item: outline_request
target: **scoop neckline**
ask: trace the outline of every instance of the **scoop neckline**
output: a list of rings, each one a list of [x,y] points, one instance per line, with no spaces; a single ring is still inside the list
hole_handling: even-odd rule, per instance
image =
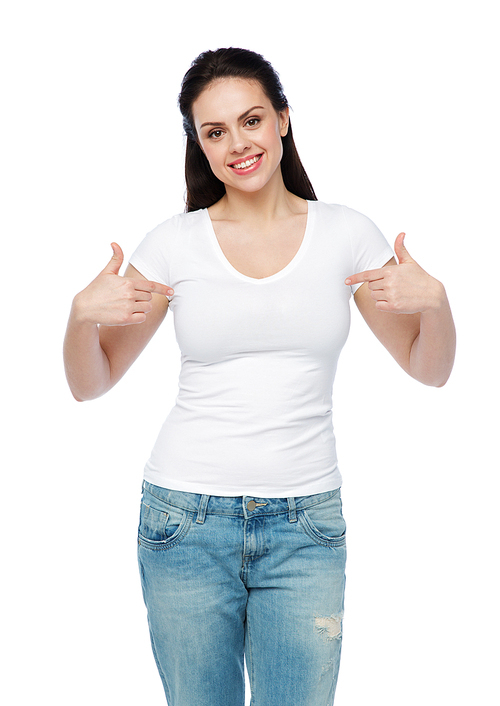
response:
[[[210,238],[219,259],[228,271],[241,280],[258,284],[267,283],[279,279],[287,274],[299,264],[303,257],[309,243],[311,230],[311,224],[313,217],[313,210],[312,205],[315,201],[306,200],[308,206],[306,224],[302,240],[300,245],[294,256],[287,265],[277,272],[264,278],[257,278],[246,275],[235,268],[226,257],[218,240],[207,208],[203,209],[207,223]]]

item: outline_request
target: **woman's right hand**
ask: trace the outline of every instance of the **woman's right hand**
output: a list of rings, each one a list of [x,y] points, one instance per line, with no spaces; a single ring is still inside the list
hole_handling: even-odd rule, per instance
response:
[[[113,257],[99,275],[81,292],[74,298],[73,309],[77,320],[82,323],[99,324],[110,326],[123,326],[144,323],[148,314],[152,309],[152,293],[156,293],[166,296],[173,296],[174,290],[163,284],[142,279],[123,277],[118,274],[124,259],[123,251],[118,244],[112,242]]]

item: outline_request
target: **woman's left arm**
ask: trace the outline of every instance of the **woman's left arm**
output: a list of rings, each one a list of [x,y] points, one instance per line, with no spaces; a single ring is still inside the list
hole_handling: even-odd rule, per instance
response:
[[[444,286],[424,271],[410,256],[404,245],[405,233],[400,233],[396,239],[395,250],[399,263],[393,258],[382,268],[358,273],[346,279],[346,285],[362,283],[354,295],[355,301],[366,322],[377,337],[407,373],[424,384],[439,387],[443,386],[450,376],[454,361],[456,344],[456,336],[454,323]]]

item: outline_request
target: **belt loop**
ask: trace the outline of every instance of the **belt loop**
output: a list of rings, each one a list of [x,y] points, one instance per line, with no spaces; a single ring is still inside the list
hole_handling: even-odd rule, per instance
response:
[[[289,510],[289,521],[290,523],[295,522],[297,521],[297,517],[295,499],[294,497],[291,497],[287,498]]]
[[[210,495],[202,495],[200,501],[196,523],[203,524],[205,520],[207,506],[209,501]]]

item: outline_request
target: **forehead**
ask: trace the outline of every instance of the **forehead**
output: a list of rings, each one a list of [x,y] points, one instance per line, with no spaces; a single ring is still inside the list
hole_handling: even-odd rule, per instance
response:
[[[228,123],[252,107],[257,105],[266,108],[272,108],[271,104],[258,81],[234,78],[215,80],[204,90],[193,104],[193,117],[196,127],[207,121]]]

